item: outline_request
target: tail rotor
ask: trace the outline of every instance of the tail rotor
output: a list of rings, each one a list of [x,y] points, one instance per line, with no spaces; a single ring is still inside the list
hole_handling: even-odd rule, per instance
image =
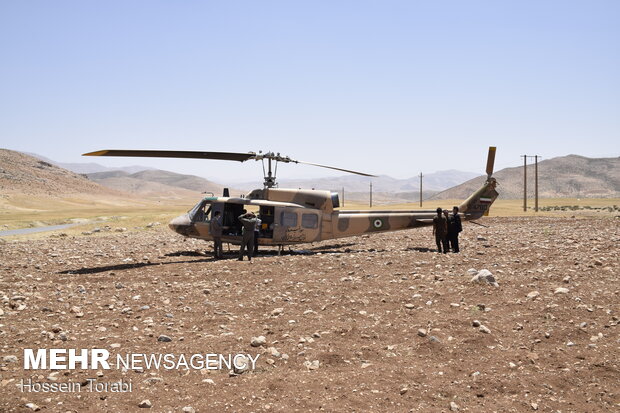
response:
[[[492,177],[494,166],[496,147],[489,147],[486,169],[487,178],[485,183],[465,201],[459,207],[460,211],[464,212],[464,218],[467,220],[474,220],[486,215],[488,215],[490,207],[499,194],[495,189],[497,185],[497,181]]]
[[[487,176],[487,180],[491,178],[493,172],[495,159],[496,147],[489,147],[486,170]]]

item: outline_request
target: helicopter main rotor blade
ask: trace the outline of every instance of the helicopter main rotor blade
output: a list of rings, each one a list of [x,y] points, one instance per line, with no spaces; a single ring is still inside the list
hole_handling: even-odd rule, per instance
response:
[[[256,154],[252,152],[246,153],[224,152],[211,152],[189,151],[150,150],[101,150],[83,154],[82,156],[109,156],[132,157],[148,157],[171,158],[209,159],[238,161],[242,162],[255,158]]]
[[[292,162],[309,165],[321,167],[336,170],[354,174],[371,177],[376,177],[376,175],[369,174],[361,172],[350,170],[335,167],[324,165],[313,163],[301,161],[290,161]]]
[[[486,170],[487,176],[490,178],[493,172],[494,166],[496,147],[489,147]]]

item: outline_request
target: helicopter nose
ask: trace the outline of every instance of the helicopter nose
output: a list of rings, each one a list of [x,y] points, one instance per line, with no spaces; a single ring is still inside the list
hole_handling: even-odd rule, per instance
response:
[[[188,231],[191,226],[191,222],[187,214],[185,214],[172,219],[168,224],[170,229],[182,235],[187,235]]]

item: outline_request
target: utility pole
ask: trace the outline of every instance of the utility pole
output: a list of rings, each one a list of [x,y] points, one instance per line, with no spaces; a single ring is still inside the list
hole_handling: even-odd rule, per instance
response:
[[[370,183],[370,190],[369,194],[370,196],[369,201],[369,205],[371,209],[372,207],[372,180]]]
[[[526,212],[527,210],[527,155],[522,155],[522,156],[524,160],[524,186],[523,205],[523,211]]]
[[[523,209],[525,213],[527,210],[527,158],[534,158],[535,166],[535,171],[534,169],[535,177],[535,204],[534,209],[537,213],[539,208],[538,195],[538,158],[542,157],[538,155],[531,156],[525,155],[521,155],[524,160],[524,182]]]
[[[419,175],[420,180],[419,199],[419,204],[421,208],[423,204],[423,194],[422,196],[423,190],[423,180],[422,182],[423,175],[421,171]]]
[[[535,154],[534,159],[535,157],[535,212],[538,212],[538,160],[539,156]]]

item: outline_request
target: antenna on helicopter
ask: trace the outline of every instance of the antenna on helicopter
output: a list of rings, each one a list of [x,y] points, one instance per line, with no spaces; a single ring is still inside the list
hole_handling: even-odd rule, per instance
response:
[[[83,156],[110,156],[133,157],[185,158],[186,159],[204,159],[227,160],[243,162],[252,159],[257,161],[261,160],[263,164],[264,188],[271,188],[277,186],[276,180],[277,166],[278,162],[302,164],[331,169],[354,174],[371,177],[377,177],[374,175],[346,169],[292,159],[287,156],[283,156],[279,153],[268,152],[264,153],[262,151],[256,152],[239,153],[231,152],[210,152],[188,151],[148,150],[100,150],[83,154]],[[264,160],[267,160],[267,171],[265,174],[265,169]],[[272,171],[272,164],[275,160],[275,167]]]

